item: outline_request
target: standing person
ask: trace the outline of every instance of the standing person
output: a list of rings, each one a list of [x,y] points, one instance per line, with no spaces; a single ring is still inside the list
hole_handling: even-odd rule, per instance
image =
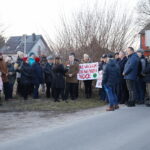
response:
[[[128,59],[123,72],[124,78],[125,79],[126,79],[127,88],[129,93],[129,97],[127,105],[129,107],[134,107],[135,105],[136,98],[135,83],[137,79],[138,74],[139,58],[132,47],[130,47],[127,49]]]
[[[140,50],[136,50],[138,51],[136,52],[140,60],[139,65],[139,70],[138,77],[136,81],[136,96],[137,94],[136,99],[136,103],[139,104],[144,104],[145,95],[146,89],[146,85],[144,79],[144,72],[146,65],[146,60],[144,55],[144,51],[142,49],[138,49]]]
[[[32,76],[33,90],[33,97],[34,99],[38,99],[39,97],[39,90],[38,92],[40,84],[44,84],[43,73],[43,71],[42,66],[41,68],[39,61],[40,63],[40,58],[36,57],[35,60],[35,62],[32,66]]]
[[[127,61],[126,53],[124,51],[120,51],[119,54],[119,56],[120,60],[118,62],[120,69],[121,74],[119,83],[117,87],[117,93],[118,99],[120,104],[125,104],[128,100],[129,96],[126,84],[126,80],[124,78],[123,73],[125,65]]]
[[[30,65],[29,64],[28,59],[29,58],[25,57],[23,59],[23,64],[20,70],[21,74],[21,80],[22,90],[21,88],[22,93],[23,94],[21,94],[25,101],[26,100],[28,99],[28,96],[30,92],[30,87],[32,80],[32,69]]]
[[[103,71],[106,65],[107,59],[107,55],[105,54],[103,54],[100,60],[99,67],[99,71]],[[107,101],[107,98],[106,93],[103,86],[101,86],[103,87],[99,89],[100,100],[105,101]]]
[[[45,81],[45,77],[44,70],[46,66],[47,62],[47,59],[45,55],[41,55],[43,56],[40,56],[40,64],[43,70],[43,75],[44,81]],[[44,85],[45,82],[42,84],[41,83],[42,88],[42,92],[45,93],[45,83]]]
[[[90,98],[91,98],[92,94],[92,80],[85,80],[84,83],[85,91],[85,95],[87,99]],[[83,55],[83,59],[82,63],[91,63],[89,55],[85,54]]]
[[[52,69],[53,68],[54,58],[52,56],[48,56],[47,59],[48,62],[46,64],[44,69],[44,73],[46,86],[46,97],[49,98],[52,96],[54,95],[51,93],[53,93],[52,90],[52,85],[53,75],[54,77]]]
[[[78,90],[79,92],[79,80],[75,85],[75,96],[77,100],[79,95],[79,94]],[[77,60],[75,53],[73,52],[69,54],[74,56],[74,61],[79,64],[80,62],[78,58]]]
[[[21,76],[20,69],[22,66],[23,62],[22,58],[24,57],[24,53],[20,51],[18,51],[17,54],[17,60],[15,64],[14,63],[14,67],[16,71],[17,87],[17,94],[21,96],[21,91],[22,93],[21,88],[22,90],[21,80]]]
[[[103,73],[103,77],[102,86],[103,84],[105,89],[109,102],[109,108],[105,110],[108,111],[114,111],[114,110],[119,108],[118,103],[118,99],[116,93],[116,87],[119,81],[120,75],[120,70],[118,65],[114,59],[112,54],[108,54],[107,59],[107,63]]]
[[[2,77],[2,73],[0,71],[0,106],[2,106],[3,105],[2,100],[1,93],[3,89],[3,83],[1,75]]]
[[[146,90],[147,96],[145,100],[145,104],[148,106],[150,106],[150,59],[148,59],[150,58],[146,59],[146,64],[144,72],[144,80],[146,84]]]
[[[77,75],[79,71],[79,65],[75,60],[75,59],[74,55],[70,54],[69,57],[69,61],[67,67],[68,65],[68,69],[66,73],[66,84],[65,95],[65,99],[67,100],[69,96],[69,94],[72,100],[76,100],[77,99],[77,95],[79,95],[75,92],[77,92],[77,83],[78,85]]]
[[[62,65],[60,57],[56,57],[55,59],[55,63],[54,63],[53,67],[52,71],[53,69],[54,77],[52,83],[52,87],[54,91],[54,100],[55,102],[59,102],[59,96],[61,96],[62,100],[64,100],[64,96],[65,80],[64,76],[65,74],[65,70],[63,64]]]
[[[9,98],[12,99],[13,99],[13,88],[15,83],[16,77],[16,70],[15,70],[13,61],[12,57],[8,56],[10,57],[7,57],[6,64],[7,62],[8,74],[9,88]]]
[[[115,59],[117,63],[120,61],[119,54],[117,51],[115,54]]]
[[[7,101],[9,100],[9,91],[8,93],[9,89],[8,74],[7,64],[5,62],[3,58],[3,56],[0,52],[0,71],[2,74],[1,78],[2,77],[3,84],[3,88],[6,102]]]

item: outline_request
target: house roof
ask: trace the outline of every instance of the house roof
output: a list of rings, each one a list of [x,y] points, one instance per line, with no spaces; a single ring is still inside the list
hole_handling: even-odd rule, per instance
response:
[[[145,29],[143,29],[138,33],[141,34],[145,34],[146,29],[147,30],[150,30],[150,23],[148,24],[143,28]]]
[[[25,52],[24,51],[24,41],[25,37],[23,36],[14,36],[10,37],[6,43],[0,50],[0,52],[7,54],[16,54],[18,50],[19,51]],[[41,39],[44,43],[48,49],[49,49],[47,44],[43,37],[41,36],[43,35],[37,35],[34,34],[30,35],[26,35],[26,51],[28,54],[38,40]]]

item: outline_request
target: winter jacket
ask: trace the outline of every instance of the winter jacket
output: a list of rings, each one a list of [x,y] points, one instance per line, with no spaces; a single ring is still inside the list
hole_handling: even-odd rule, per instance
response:
[[[32,67],[28,64],[25,62],[23,62],[23,64],[20,70],[21,76],[21,80],[20,78],[21,84],[31,84],[32,80]]]
[[[102,85],[106,85],[110,87],[115,88],[118,83],[119,83],[120,75],[120,70],[119,66],[114,59],[110,59],[108,63],[106,65],[103,71],[103,76]]]
[[[44,71],[45,83],[52,83],[53,78],[54,74],[52,70],[53,66],[53,64],[47,63],[44,68]]]
[[[65,80],[64,76],[65,72],[64,66],[61,64],[56,64],[54,65],[53,66],[52,70],[54,74],[54,76],[52,82],[52,88],[56,88],[63,89],[65,88]]]
[[[129,56],[127,61],[123,72],[125,76],[124,75],[124,79],[131,80],[136,80],[138,75],[139,60],[139,58],[137,54],[135,53],[134,53]]]
[[[79,65],[75,60],[74,64],[69,64],[68,70],[66,74],[66,82],[69,83],[78,83],[77,76],[77,75],[79,71]],[[72,77],[69,77],[69,74],[72,74]]]
[[[43,74],[43,70],[41,66],[40,67],[40,63],[36,62],[32,65],[32,83],[35,84],[43,84],[44,83]]]
[[[2,58],[0,61],[0,72],[2,73],[1,78],[2,76],[2,80],[5,84],[5,82],[8,82],[8,72],[7,65]]]

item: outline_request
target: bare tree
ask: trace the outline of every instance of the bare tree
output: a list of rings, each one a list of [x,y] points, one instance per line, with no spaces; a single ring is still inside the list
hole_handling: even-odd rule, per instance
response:
[[[127,46],[132,45],[135,40],[135,36],[136,32],[133,20],[131,13],[130,13],[126,11],[122,11],[117,2],[113,3],[105,3],[101,7],[98,3],[94,4],[92,9],[88,7],[85,7],[84,9],[72,14],[72,16],[70,20],[68,19],[64,16],[61,17],[62,29],[57,31],[57,35],[56,40],[53,44],[54,50],[65,58],[67,58],[68,54],[71,52],[75,52],[78,58],[81,58],[84,53],[86,53],[90,55],[92,60],[96,61],[100,59],[99,58],[103,53],[114,52],[122,50],[124,50]]]
[[[0,26],[0,48],[2,48],[4,46],[5,42],[4,32],[5,30],[3,28],[2,23]]]
[[[148,24],[149,22],[150,24],[150,0],[139,0],[137,8],[138,16],[138,17],[137,21],[140,26],[144,26]]]

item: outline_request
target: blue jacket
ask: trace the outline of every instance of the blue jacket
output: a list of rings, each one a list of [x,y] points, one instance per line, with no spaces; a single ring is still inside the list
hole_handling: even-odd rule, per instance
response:
[[[124,79],[131,80],[136,80],[138,75],[138,71],[139,63],[140,60],[137,54],[135,53],[131,54],[128,58],[127,63],[126,61],[125,67],[123,73],[125,74]]]
[[[116,62],[115,60],[109,60],[109,61],[106,65],[103,71],[104,71],[103,74],[103,78],[102,85],[106,85],[110,87],[115,88],[118,83],[119,83],[120,75],[120,70],[119,66]]]
[[[40,84],[44,83],[43,72],[43,71],[39,63],[35,62],[32,66],[32,83],[35,84]]]

